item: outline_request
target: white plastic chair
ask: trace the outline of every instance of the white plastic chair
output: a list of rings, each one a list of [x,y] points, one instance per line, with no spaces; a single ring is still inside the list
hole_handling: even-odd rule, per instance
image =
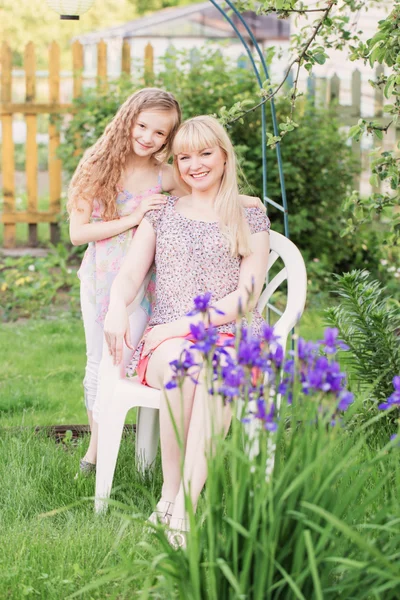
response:
[[[136,457],[138,466],[143,470],[153,464],[157,453],[159,434],[158,412],[161,391],[140,384],[136,377],[131,379],[125,377],[125,365],[114,366],[105,344],[100,371],[98,452],[97,459],[95,501],[96,513],[107,509],[107,499],[110,495],[115,468],[126,415],[131,408],[139,407],[136,428]],[[261,313],[268,304],[272,295],[283,282],[287,279],[287,297],[286,308],[274,327],[275,332],[280,338],[280,342],[285,349],[288,334],[298,321],[304,309],[306,298],[307,277],[304,262],[300,252],[294,244],[281,234],[270,231],[270,254],[267,273],[279,257],[283,261],[284,267],[267,285],[258,301],[258,308]]]

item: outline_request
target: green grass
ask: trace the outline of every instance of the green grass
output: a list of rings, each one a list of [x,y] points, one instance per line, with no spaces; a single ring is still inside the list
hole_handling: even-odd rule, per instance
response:
[[[78,446],[55,444],[53,440],[27,432],[17,435],[2,433],[0,440],[0,517],[1,529],[0,560],[0,599],[40,598],[46,600],[61,600],[101,577],[105,570],[124,561],[134,548],[137,559],[142,555],[138,543],[149,535],[143,526],[143,519],[129,521],[120,538],[119,533],[124,522],[120,511],[111,507],[106,515],[95,515],[93,509],[94,477],[74,479],[84,442],[79,442]],[[127,514],[149,513],[151,509],[150,497],[159,494],[159,478],[155,481],[142,479],[133,466],[133,439],[127,437],[122,443],[114,484],[117,488],[113,497],[127,505]],[[83,594],[82,598],[132,598],[132,590],[125,592],[122,585],[110,584],[97,591]],[[143,485],[148,492],[143,494]]]
[[[86,419],[83,401],[82,382],[85,363],[85,346],[82,322],[77,319],[66,318],[62,320],[32,320],[21,322],[3,324],[0,333],[0,410],[2,427],[22,425],[28,426],[37,425],[75,423],[85,423]]]

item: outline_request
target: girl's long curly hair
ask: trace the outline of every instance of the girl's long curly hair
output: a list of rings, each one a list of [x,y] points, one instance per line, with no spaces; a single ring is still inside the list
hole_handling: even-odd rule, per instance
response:
[[[107,220],[117,218],[116,200],[118,193],[118,187],[127,158],[133,153],[133,142],[131,134],[135,122],[140,112],[145,110],[172,111],[177,116],[164,146],[152,156],[161,163],[167,160],[171,154],[173,140],[181,121],[181,109],[173,94],[157,88],[145,88],[130,96],[122,105],[97,142],[86,151],[79,164],[71,180],[68,192],[67,210],[70,214],[73,209],[79,210],[78,204],[85,200],[91,205],[95,198],[102,207],[102,219]]]

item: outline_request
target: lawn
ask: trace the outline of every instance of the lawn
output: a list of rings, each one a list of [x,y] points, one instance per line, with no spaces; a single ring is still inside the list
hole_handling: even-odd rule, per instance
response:
[[[93,511],[94,478],[75,479],[79,458],[84,454],[86,438],[75,443],[55,443],[54,439],[33,433],[33,426],[40,425],[86,423],[81,382],[85,363],[85,346],[81,320],[64,318],[59,320],[24,320],[4,324],[0,332],[0,405],[1,421],[0,440],[0,518],[2,533],[0,549],[0,599],[41,598],[48,600],[64,598],[81,589],[89,582],[97,580],[106,569],[127,560],[140,558],[142,551],[137,543],[149,535],[143,527],[143,519],[126,521],[115,507],[106,516],[98,517]],[[129,507],[128,512],[148,515],[151,510],[151,499],[158,496],[160,485],[160,465],[155,469],[155,477],[143,480],[133,467],[133,438],[128,435],[123,441],[114,482],[115,490],[113,497]],[[109,583],[99,591],[85,592],[82,598],[132,598],[132,588],[125,590],[123,584]],[[299,333],[313,339],[320,337],[322,329],[321,314],[310,311],[303,318]]]

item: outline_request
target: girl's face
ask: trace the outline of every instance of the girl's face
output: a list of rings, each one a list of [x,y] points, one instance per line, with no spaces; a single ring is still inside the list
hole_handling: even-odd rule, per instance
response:
[[[207,148],[201,150],[178,154],[177,159],[178,168],[183,181],[191,188],[201,191],[207,191],[214,187],[219,187],[225,168],[226,156],[222,149],[218,146]]]
[[[139,113],[135,121],[132,132],[132,136],[134,153],[141,157],[145,157],[150,156],[159,151],[166,143],[173,126],[176,117],[173,111],[166,111],[146,110]]]

